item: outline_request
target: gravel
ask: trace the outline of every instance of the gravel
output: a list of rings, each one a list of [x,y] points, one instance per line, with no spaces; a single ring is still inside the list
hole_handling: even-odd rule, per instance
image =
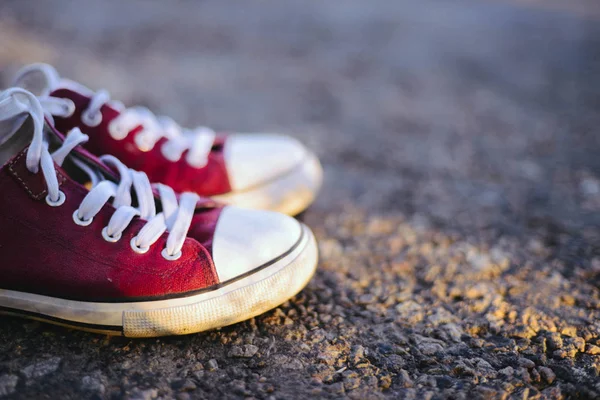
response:
[[[351,0],[341,3],[311,0],[250,3],[219,1],[167,3],[135,1],[41,2],[6,0],[0,4],[0,81],[5,84],[23,62],[49,61],[65,74],[95,88],[105,87],[125,103],[142,103],[187,125],[206,124],[221,129],[285,131],[317,151],[325,167],[325,185],[317,202],[302,216],[318,237],[321,259],[317,275],[303,292],[273,311],[234,326],[191,336],[141,340],[107,337],[5,316],[0,325],[0,398],[182,399],[195,398],[414,398],[600,398],[600,248],[600,63],[600,15],[594,2],[498,2],[436,2],[434,6],[419,3]]]

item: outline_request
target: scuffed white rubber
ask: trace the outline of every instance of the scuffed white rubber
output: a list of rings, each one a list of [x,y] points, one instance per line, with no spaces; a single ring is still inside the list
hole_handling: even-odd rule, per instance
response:
[[[0,289],[0,305],[3,309],[2,313],[24,316],[35,319],[90,331],[111,334],[121,334],[128,337],[151,337],[188,334],[230,325],[256,316],[276,307],[295,295],[309,282],[316,269],[318,258],[317,244],[313,235],[309,228],[303,225],[303,235],[301,241],[293,251],[264,268],[218,289],[190,296],[164,300],[122,303],[103,303],[68,300],[22,292]],[[123,331],[103,329],[102,326],[122,328]]]
[[[308,152],[301,162],[291,169],[271,180],[251,188],[239,191],[234,191],[222,195],[212,196],[214,200],[241,207],[275,211],[294,216],[306,209],[314,200],[318,191],[321,187],[323,176],[322,168],[315,154]]]
[[[221,210],[213,236],[212,249],[212,256],[219,281],[224,282],[247,273],[260,265],[267,263],[285,253],[297,243],[302,234],[302,225],[294,218],[271,211],[259,210],[253,210],[232,206],[226,206]]]

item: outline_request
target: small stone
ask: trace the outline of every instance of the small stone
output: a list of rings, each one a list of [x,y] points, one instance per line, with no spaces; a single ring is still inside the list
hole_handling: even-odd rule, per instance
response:
[[[554,358],[557,358],[562,359],[567,358],[568,355],[566,351],[562,350],[555,350],[552,354]]]
[[[352,349],[349,360],[353,365],[357,365],[360,361],[364,359],[365,355],[364,347],[360,345],[356,345],[358,346],[353,346]]]
[[[385,376],[380,377],[379,382],[380,382],[380,386],[382,390],[386,390],[390,388],[392,381],[392,380],[391,376],[387,375],[383,375]]]
[[[281,366],[289,362],[290,358],[287,356],[283,354],[274,354],[271,358],[271,364]]]
[[[364,294],[358,297],[357,303],[361,305],[365,305],[374,303],[376,301],[376,297],[371,294]]]
[[[344,386],[342,382],[338,382],[328,386],[328,390],[332,393],[339,394],[344,394],[345,390],[344,391]]]
[[[196,385],[192,380],[188,379],[184,379],[177,381],[173,382],[172,386],[173,388],[182,392],[192,391],[196,389]]]
[[[467,366],[464,362],[460,361],[459,361],[455,367],[453,368],[452,373],[457,376],[476,376],[477,374],[475,370]]]
[[[343,372],[343,382],[345,390],[352,390],[358,388],[360,385],[360,379],[357,373],[353,371],[349,370]]]
[[[20,371],[26,379],[33,379],[40,378],[56,371],[59,367],[61,361],[61,357],[54,357],[47,360],[42,361],[28,366],[24,368]]]
[[[500,372],[498,373],[507,377],[511,377],[513,376],[515,371],[514,370],[512,367],[508,366],[508,367],[502,369],[497,372]]]
[[[142,390],[136,388],[132,392],[129,397],[126,398],[129,400],[151,400],[155,399],[158,395],[158,390],[153,388],[154,389],[150,389]]]
[[[405,366],[406,362],[403,358],[402,356],[396,354],[393,354],[386,356],[386,363],[388,367],[389,372],[393,372],[396,373]]]
[[[82,391],[87,391],[102,394],[104,393],[106,389],[104,384],[102,383],[101,379],[95,376],[83,376],[80,387]]]
[[[14,375],[6,375],[0,375],[0,397],[6,396],[14,393],[16,387],[18,382],[18,376]]]
[[[233,346],[231,350],[228,354],[229,357],[246,358],[250,358],[254,356],[258,351],[259,348],[255,345],[247,344],[248,345],[240,346]]]
[[[535,367],[535,363],[532,361],[526,358],[519,358],[518,362],[519,366],[529,369],[530,369]]]
[[[575,337],[577,336],[577,331],[575,327],[573,326],[566,326],[568,327],[564,327],[561,331],[561,335],[562,334],[566,336]]]
[[[427,355],[432,355],[438,352],[443,350],[443,348],[440,344],[436,343],[430,343],[424,342],[426,343],[421,343],[418,347],[422,354]]]
[[[585,350],[585,340],[581,337],[575,337],[573,340],[573,344],[578,351],[580,352],[584,352]]]
[[[551,369],[547,367],[539,367],[539,372],[541,376],[548,384],[552,384],[555,380],[556,376],[552,369]]]
[[[516,375],[524,382],[527,383],[531,383],[532,380],[530,375],[527,369],[523,368],[519,368]]]
[[[219,367],[217,361],[214,359],[210,359],[207,364],[207,366],[209,371],[213,371],[218,370]]]
[[[334,364],[336,360],[336,356],[333,354],[329,352],[320,352],[317,356],[317,360],[322,363],[328,365],[332,365]]]
[[[489,399],[497,397],[497,391],[494,389],[490,387],[486,386],[477,386],[475,389],[478,394],[482,395],[482,398]]]
[[[407,371],[403,369],[401,369],[398,375],[400,386],[404,388],[410,388],[414,386],[414,384]]]
[[[567,355],[569,358],[573,358],[577,355],[578,351],[576,347],[574,345],[570,344],[571,345],[565,346],[567,347],[563,350],[566,351]]]
[[[205,374],[204,370],[197,370],[199,371],[194,371],[192,374],[196,380],[200,381],[204,378],[204,374]]]
[[[600,347],[592,344],[587,344],[586,351],[584,351],[588,354],[595,355],[600,354]]]
[[[445,331],[452,340],[457,343],[461,341],[461,337],[463,332],[461,328],[457,325],[453,323],[449,323],[442,326],[442,330]]]
[[[293,370],[300,370],[304,367],[302,363],[299,359],[294,358],[288,362],[283,364],[282,367],[286,369]]]
[[[547,342],[548,346],[551,350],[555,350],[560,349],[563,347],[563,341],[561,337],[558,333],[552,332],[547,337]]]

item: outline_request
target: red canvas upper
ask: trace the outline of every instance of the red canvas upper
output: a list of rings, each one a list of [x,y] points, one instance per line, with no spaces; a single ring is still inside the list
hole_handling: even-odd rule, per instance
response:
[[[152,182],[161,182],[171,187],[177,192],[191,191],[203,196],[212,196],[226,193],[231,191],[223,153],[223,149],[226,144],[226,137],[222,135],[217,136],[210,152],[206,166],[199,168],[194,167],[188,164],[183,156],[179,161],[174,162],[165,158],[161,152],[161,146],[167,139],[163,138],[156,143],[152,150],[145,152],[141,150],[135,145],[134,138],[136,133],[141,127],[134,129],[124,140],[115,140],[109,133],[107,128],[110,122],[119,115],[119,111],[107,104],[103,105],[100,111],[102,115],[102,121],[97,127],[90,127],[82,122],[81,115],[91,101],[89,97],[73,90],[61,88],[52,92],[51,96],[62,98],[67,98],[73,101],[76,107],[74,114],[67,118],[55,117],[56,128],[61,131],[66,132],[75,127],[80,128],[91,138],[85,147],[94,154],[111,154],[118,158],[126,165],[131,168],[144,171]]]
[[[160,298],[167,296],[196,291],[217,284],[218,278],[210,253],[215,226],[221,210],[209,202],[199,202],[195,217],[182,250],[182,256],[176,261],[165,260],[160,254],[167,241],[167,233],[163,234],[147,253],[141,254],[132,251],[129,242],[147,222],[136,217],[126,229],[118,242],[111,243],[104,240],[100,232],[115,211],[113,205],[105,204],[89,226],[79,226],[73,222],[72,215],[88,192],[86,188],[70,178],[64,170],[55,164],[61,192],[66,194],[66,202],[59,207],[51,207],[45,202],[46,184],[41,172],[31,173],[25,165],[26,148],[0,168],[0,254],[0,288],[85,301],[120,301]]]

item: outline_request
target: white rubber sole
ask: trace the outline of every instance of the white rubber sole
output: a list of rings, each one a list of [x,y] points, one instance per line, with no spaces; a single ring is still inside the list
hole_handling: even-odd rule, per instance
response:
[[[275,211],[294,216],[305,210],[314,200],[318,191],[321,187],[323,175],[322,168],[316,156],[308,152],[303,161],[286,173],[260,185],[244,190],[211,197],[217,201],[241,207]]]
[[[190,334],[233,324],[261,314],[276,307],[295,295],[308,283],[316,270],[318,254],[315,238],[309,228],[303,225],[302,235],[298,242],[287,252],[279,258],[238,279],[223,283],[220,287],[197,294],[163,300],[117,303],[86,302],[62,299],[22,292],[6,290],[0,290],[0,313],[20,316],[93,332],[131,337],[149,337]]]

